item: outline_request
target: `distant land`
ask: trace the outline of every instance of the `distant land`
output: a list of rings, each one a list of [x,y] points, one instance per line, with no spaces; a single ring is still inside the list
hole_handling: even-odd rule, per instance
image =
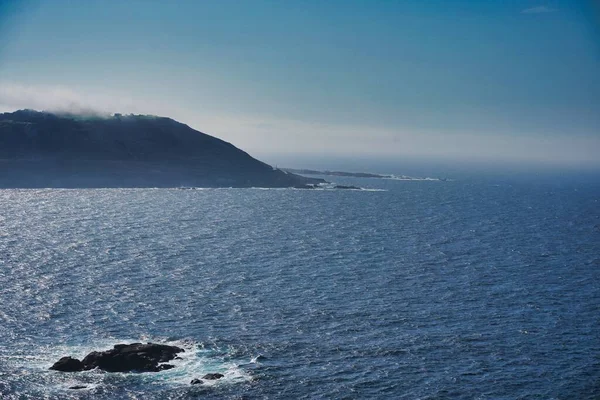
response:
[[[229,143],[191,128],[170,118],[144,115],[126,115],[116,114],[110,117],[69,115],[29,110],[21,110],[16,112],[0,114],[0,188],[75,188],[130,187],[297,187],[304,188],[326,182],[322,179],[307,177],[276,169],[256,159]]]
[[[311,175],[334,176],[345,177],[368,178],[388,179],[401,180],[430,180],[434,181],[441,180],[445,181],[445,178],[420,178],[403,175],[379,174],[360,172],[353,172],[333,171],[325,170],[323,171],[307,169],[302,169],[282,168],[282,170],[291,173],[303,175]]]

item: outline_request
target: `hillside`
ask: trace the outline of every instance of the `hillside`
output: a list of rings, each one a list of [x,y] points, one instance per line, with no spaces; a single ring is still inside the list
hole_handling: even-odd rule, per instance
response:
[[[170,118],[138,115],[115,115],[111,117],[84,117],[26,110],[0,114],[0,187],[179,187],[183,186],[204,187],[292,187],[318,181],[274,169],[227,142],[195,130]]]

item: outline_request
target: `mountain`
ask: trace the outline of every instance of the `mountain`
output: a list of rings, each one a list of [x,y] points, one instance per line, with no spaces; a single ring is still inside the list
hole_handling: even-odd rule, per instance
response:
[[[195,130],[170,118],[141,115],[115,115],[111,117],[86,117],[25,110],[0,114],[0,187],[28,188],[59,187],[71,188],[82,187],[284,187],[301,186],[322,181],[278,170],[258,160],[227,142]]]

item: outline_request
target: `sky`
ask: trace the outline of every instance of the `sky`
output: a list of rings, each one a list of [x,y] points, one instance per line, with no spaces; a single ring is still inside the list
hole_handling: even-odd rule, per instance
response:
[[[483,160],[561,165],[600,165],[600,8],[595,1],[559,0],[478,0],[329,0],[245,1],[71,0],[0,0],[0,112],[26,108],[53,111],[152,114],[172,117],[192,127],[228,141],[258,157],[278,159],[296,155],[467,160]]]

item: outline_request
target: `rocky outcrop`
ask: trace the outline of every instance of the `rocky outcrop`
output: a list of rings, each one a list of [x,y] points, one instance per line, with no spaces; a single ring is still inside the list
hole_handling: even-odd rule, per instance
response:
[[[204,384],[204,380],[216,380],[220,379],[224,377],[224,375],[219,373],[208,373],[203,376],[202,379],[195,378],[189,383],[192,385],[200,385]]]
[[[80,360],[67,356],[65,357],[63,357],[53,365],[50,369],[66,372],[75,372],[84,370],[84,365]]]
[[[224,375],[219,373],[210,373],[203,376],[202,379],[209,380],[216,380],[220,379],[224,377]]]
[[[64,357],[57,361],[50,369],[65,372],[74,372],[95,369],[95,368],[109,372],[157,372],[173,368],[175,366],[163,363],[173,360],[178,353],[185,352],[179,347],[160,344],[146,343],[148,344],[136,343],[132,344],[116,344],[113,349],[99,352],[95,351],[88,354],[82,361],[69,357]]]

